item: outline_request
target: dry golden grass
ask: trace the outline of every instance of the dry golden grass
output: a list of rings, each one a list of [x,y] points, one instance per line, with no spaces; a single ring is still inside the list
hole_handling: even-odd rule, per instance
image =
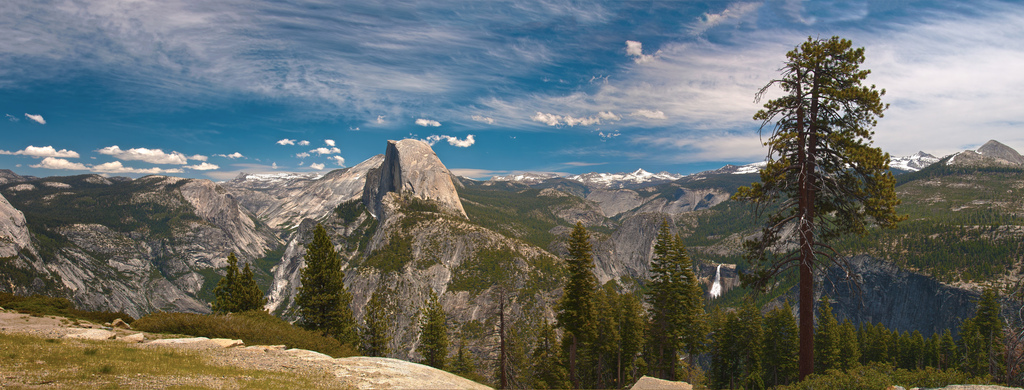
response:
[[[118,342],[59,339],[47,339],[26,335],[0,333],[0,388],[8,388],[237,388],[280,389],[343,387],[329,378],[312,376],[307,373],[264,371],[209,364],[198,352],[163,348],[142,348]]]

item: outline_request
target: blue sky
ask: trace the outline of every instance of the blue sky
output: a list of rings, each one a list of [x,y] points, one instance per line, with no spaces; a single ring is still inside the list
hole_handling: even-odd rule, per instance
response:
[[[866,49],[868,81],[886,89],[891,106],[877,128],[875,144],[897,157],[923,151],[942,156],[996,139],[1024,152],[1024,3],[990,1],[585,1],[368,1],[9,0],[0,9],[0,168],[26,175],[45,176],[98,173],[136,177],[153,173],[224,180],[244,172],[322,172],[355,164],[384,151],[386,139],[426,139],[448,167],[458,174],[478,178],[523,171],[571,173],[647,170],[688,173],[765,159],[758,139],[753,94],[776,75],[786,52],[807,38],[839,35]]]

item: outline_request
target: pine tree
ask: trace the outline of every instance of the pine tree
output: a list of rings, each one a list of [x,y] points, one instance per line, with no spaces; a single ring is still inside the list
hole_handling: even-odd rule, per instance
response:
[[[477,376],[476,365],[472,356],[472,354],[466,347],[466,341],[463,335],[460,339],[459,346],[451,366],[451,373],[465,377]]]
[[[351,297],[344,284],[344,274],[341,269],[340,258],[322,225],[318,224],[314,230],[313,240],[306,246],[305,265],[301,272],[300,279],[301,284],[295,302],[299,308],[300,326],[312,330],[319,330],[349,346],[356,347],[358,340],[355,323],[350,305]]]
[[[594,297],[595,321],[596,330],[600,337],[596,338],[591,349],[595,362],[595,388],[609,388],[622,387],[611,385],[617,380],[618,374],[617,369],[621,350],[620,319],[618,307],[619,295],[615,290],[614,281],[611,281],[598,290]]]
[[[957,347],[951,332],[950,329],[946,329],[942,334],[939,345],[939,360],[937,368],[945,370],[951,368],[956,367],[959,359]]]
[[[816,364],[815,372],[823,374],[826,370],[842,368],[841,342],[841,338],[839,326],[832,312],[831,306],[827,299],[823,296],[818,307],[818,323],[814,339]]]
[[[212,311],[216,313],[222,313],[239,312],[238,307],[238,297],[239,293],[238,288],[238,274],[237,259],[234,253],[230,252],[227,260],[228,264],[225,275],[217,284],[214,289],[215,299],[212,305]]]
[[[860,347],[862,353],[861,358],[861,363],[867,364],[872,362],[885,363],[890,363],[892,360],[889,353],[890,347],[889,343],[890,335],[890,331],[881,324],[874,325],[870,323],[862,324],[859,337],[861,346]]]
[[[654,375],[665,379],[676,380],[679,352],[685,351],[691,358],[690,364],[693,365],[692,357],[703,351],[708,330],[703,305],[703,291],[694,274],[691,261],[680,236],[671,236],[667,220],[663,220],[654,248],[654,254],[651,265],[651,279],[647,296],[652,324],[651,335],[654,346],[652,365]]]
[[[562,346],[567,356],[569,376],[574,388],[581,388],[583,382],[591,382],[593,369],[589,361],[591,356],[589,349],[597,336],[594,318],[594,295],[597,285],[597,280],[593,273],[593,264],[592,251],[588,233],[582,223],[578,222],[571,233],[568,244],[569,255],[566,260],[569,273],[569,279],[558,307],[557,317],[558,327],[563,330]]]
[[[618,382],[621,388],[624,384],[634,382],[646,374],[646,363],[641,356],[646,339],[647,316],[640,301],[636,295],[627,293],[620,295],[619,314],[620,341],[619,377]]]
[[[861,352],[857,340],[855,327],[849,319],[845,319],[840,326],[839,331],[839,335],[840,369],[845,370],[849,370],[855,367],[859,362]]]
[[[792,308],[787,300],[784,306],[773,309],[765,316],[764,325],[764,344],[763,351],[764,355],[763,362],[765,377],[765,385],[776,386],[787,384],[795,381],[798,373],[797,356],[799,345],[798,330],[795,318],[792,313]]]
[[[1001,378],[1005,373],[1005,350],[1003,330],[1003,322],[1000,316],[1001,305],[998,300],[998,295],[994,289],[988,288],[983,291],[975,316],[965,321],[961,327],[961,350],[964,371],[974,375],[990,375],[994,378]]]
[[[428,301],[422,311],[422,316],[420,324],[420,333],[419,344],[416,349],[423,357],[423,363],[432,367],[443,370],[445,369],[449,345],[446,314],[437,294],[431,289]]]
[[[783,272],[796,267],[799,272],[800,377],[804,378],[815,370],[814,355],[814,270],[845,264],[829,244],[846,233],[864,234],[869,223],[891,228],[904,217],[896,216],[895,207],[899,203],[894,188],[895,180],[889,169],[889,155],[872,146],[873,128],[887,107],[881,100],[885,92],[862,84],[871,71],[859,69],[864,60],[864,48],[853,49],[850,40],[833,37],[827,40],[809,38],[806,42],[788,53],[781,78],[771,81],[755,95],[758,101],[772,85],[779,85],[785,95],[768,101],[753,119],[761,121],[761,132],[767,127],[773,129],[764,144],[769,148],[767,165],[760,171],[761,181],[739,189],[733,198],[755,202],[757,212],[772,210],[760,234],[745,244],[751,268],[743,279],[745,284],[764,288]],[[799,242],[792,250],[777,251],[791,237]],[[786,232],[795,228],[795,237]]]
[[[764,336],[760,311],[748,300],[741,310],[728,313],[718,313],[715,317],[715,324],[711,344],[711,367],[710,378],[712,386],[718,388],[728,388],[761,389],[765,387],[762,365]]]
[[[243,311],[262,310],[266,303],[266,300],[262,291],[257,284],[255,280],[254,273],[249,263],[246,263],[240,276],[238,287],[239,293],[239,311]]]
[[[364,355],[375,357],[385,357],[390,354],[390,345],[393,335],[392,320],[395,314],[395,304],[382,283],[372,294],[370,299],[366,306],[360,335],[362,340],[362,351]]]
[[[265,298],[255,281],[253,272],[248,262],[246,263],[243,271],[239,274],[237,264],[238,260],[232,251],[228,257],[227,262],[226,275],[219,281],[214,289],[215,300],[212,305],[212,311],[216,313],[224,313],[241,312],[262,309],[265,303]]]
[[[570,387],[568,375],[559,353],[557,335],[553,326],[545,320],[541,324],[537,338],[537,342],[532,354],[533,365],[532,370],[533,376],[528,387],[539,389],[564,389]]]

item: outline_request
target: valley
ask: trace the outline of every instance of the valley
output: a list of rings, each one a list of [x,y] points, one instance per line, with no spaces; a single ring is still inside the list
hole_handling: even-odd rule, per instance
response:
[[[758,181],[757,166],[729,167],[685,176],[644,172],[556,177],[529,174],[478,181],[452,175],[425,142],[389,141],[382,153],[356,165],[321,175],[243,175],[225,182],[154,176],[132,179],[91,175],[38,178],[4,172],[0,191],[0,291],[65,297],[84,309],[122,311],[136,317],[157,311],[206,313],[230,252],[252,265],[267,299],[266,310],[287,319],[296,319],[295,299],[306,246],[317,223],[325,227],[338,251],[357,322],[375,291],[385,291],[397,304],[393,318],[392,357],[417,360],[418,315],[431,290],[439,293],[454,334],[466,340],[473,353],[484,358],[495,355],[497,312],[506,298],[505,315],[524,323],[552,322],[566,276],[567,236],[577,222],[591,232],[596,280],[625,292],[643,292],[649,279],[655,240],[663,220],[683,239],[706,293],[720,264],[724,296],[707,302],[712,307],[737,307],[754,291],[740,286],[739,276],[745,269],[742,242],[759,230],[751,205],[729,199],[738,187]],[[845,237],[836,247],[859,274],[849,276],[835,269],[820,275],[816,296],[830,297],[837,319],[880,324],[897,331],[918,331],[926,337],[955,327],[972,315],[983,285],[1010,293],[1019,292],[1024,255],[1024,168],[1017,152],[993,140],[980,149],[938,159],[924,153],[900,160],[897,193],[902,202],[897,211],[910,217],[894,230],[870,229],[864,237]],[[755,299],[768,310],[795,298],[792,274]],[[1003,313],[1013,316],[1020,304],[1004,298]]]

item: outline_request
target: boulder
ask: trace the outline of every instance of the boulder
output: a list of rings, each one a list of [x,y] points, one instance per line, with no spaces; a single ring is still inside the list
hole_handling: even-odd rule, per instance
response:
[[[74,339],[99,340],[104,340],[115,339],[116,333],[108,330],[98,329],[86,329],[80,331],[76,333],[71,333],[63,336],[63,338]]]
[[[693,387],[689,383],[664,380],[647,376],[644,376],[631,387],[631,390],[692,390]]]
[[[128,330],[132,330],[131,326],[119,318],[118,318],[111,322],[111,327],[116,328]]]

